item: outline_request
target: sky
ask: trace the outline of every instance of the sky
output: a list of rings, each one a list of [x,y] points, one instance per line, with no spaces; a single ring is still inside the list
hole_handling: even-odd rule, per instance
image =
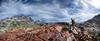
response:
[[[40,20],[44,22],[70,22],[72,17],[73,18],[74,18],[76,22],[77,22],[79,23],[84,22],[90,19],[99,14],[100,14],[100,0],[0,0],[0,19],[3,19],[8,17],[21,15],[30,16],[33,18],[31,19]]]

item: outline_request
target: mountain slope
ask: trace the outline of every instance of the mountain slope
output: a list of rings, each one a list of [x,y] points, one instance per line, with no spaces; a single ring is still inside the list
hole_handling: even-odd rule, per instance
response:
[[[23,28],[29,27],[27,28],[32,27],[36,27],[40,26],[39,23],[39,21],[35,20],[34,21],[31,17],[27,16],[12,16],[14,17],[9,17],[5,19],[1,19],[0,22],[0,31],[4,29],[12,28],[16,27],[14,28],[19,27],[25,27]]]
[[[93,36],[100,37],[100,14],[98,15],[93,18],[89,20],[84,23],[85,27],[87,27],[90,33],[91,32],[93,34],[95,35]]]
[[[84,24],[90,26],[95,26],[100,27],[100,14],[91,19],[85,22]]]

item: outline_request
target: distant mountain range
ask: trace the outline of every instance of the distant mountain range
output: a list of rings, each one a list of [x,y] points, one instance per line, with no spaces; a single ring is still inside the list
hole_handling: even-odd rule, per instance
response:
[[[27,28],[32,27],[36,27],[40,26],[39,23],[40,25],[40,21],[38,20],[33,20],[31,17],[27,16],[13,16],[11,17],[10,17],[3,19],[0,20],[0,29],[2,29],[0,30],[9,28],[14,27],[12,28],[17,27],[22,27],[26,28],[29,27]]]
[[[84,23],[85,27],[86,25],[89,26],[93,26],[100,27],[100,14],[96,16],[89,20],[85,22]]]

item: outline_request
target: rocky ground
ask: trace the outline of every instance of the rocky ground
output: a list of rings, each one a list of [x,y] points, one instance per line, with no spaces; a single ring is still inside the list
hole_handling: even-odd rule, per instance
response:
[[[0,23],[0,41],[100,41],[100,35],[99,31],[100,31],[98,27],[96,27],[94,28],[94,26],[86,26],[80,25],[80,26],[76,24],[74,20],[72,18],[72,23],[71,24],[63,22],[51,23],[47,23],[41,24],[38,20],[37,22],[30,19],[32,18],[24,16],[15,17],[16,16],[9,18],[1,20]],[[96,31],[95,29],[96,28]]]
[[[67,26],[59,24],[50,24],[48,25],[44,25],[40,27],[36,28],[15,28],[7,30],[4,31],[6,32],[1,32],[0,35],[0,41],[100,41],[100,39],[95,39],[95,37],[94,37],[87,31],[83,28],[78,28],[77,26],[71,25],[69,29],[69,26]]]

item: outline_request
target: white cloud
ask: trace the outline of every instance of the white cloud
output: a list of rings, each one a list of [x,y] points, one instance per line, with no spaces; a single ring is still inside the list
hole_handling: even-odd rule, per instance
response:
[[[95,7],[96,8],[100,8],[100,0],[86,0],[84,1],[91,5]]]
[[[94,17],[94,16],[99,14],[100,12],[96,12],[98,11],[94,9],[99,8],[99,5],[96,3],[100,3],[98,2],[91,3],[92,2],[88,0],[87,2],[86,0],[84,1],[80,0],[82,1],[79,0],[74,2],[76,3],[74,4],[78,4],[75,6],[81,6],[83,7],[79,9],[80,8],[74,8],[77,9],[79,10],[78,11],[74,10],[72,7],[71,9],[73,9],[73,11],[76,11],[74,12],[70,11],[67,10],[71,10],[70,9],[69,7],[68,9],[66,5],[66,8],[63,8],[59,5],[61,4],[56,3],[52,4],[24,4],[20,2],[16,2],[12,1],[7,3],[2,3],[2,5],[0,7],[2,12],[0,12],[0,16],[2,16],[0,18],[3,18],[11,16],[23,14],[26,15],[34,15],[32,16],[35,20],[36,18],[41,19],[45,19],[47,21],[52,21],[50,20],[55,21],[65,21],[70,22],[70,19],[74,17],[75,18],[77,22],[83,22]],[[97,8],[94,8],[90,6],[93,5],[95,7]],[[74,13],[72,14],[70,14],[70,12]],[[92,4],[90,5],[88,4]],[[79,5],[80,4],[82,5]]]

